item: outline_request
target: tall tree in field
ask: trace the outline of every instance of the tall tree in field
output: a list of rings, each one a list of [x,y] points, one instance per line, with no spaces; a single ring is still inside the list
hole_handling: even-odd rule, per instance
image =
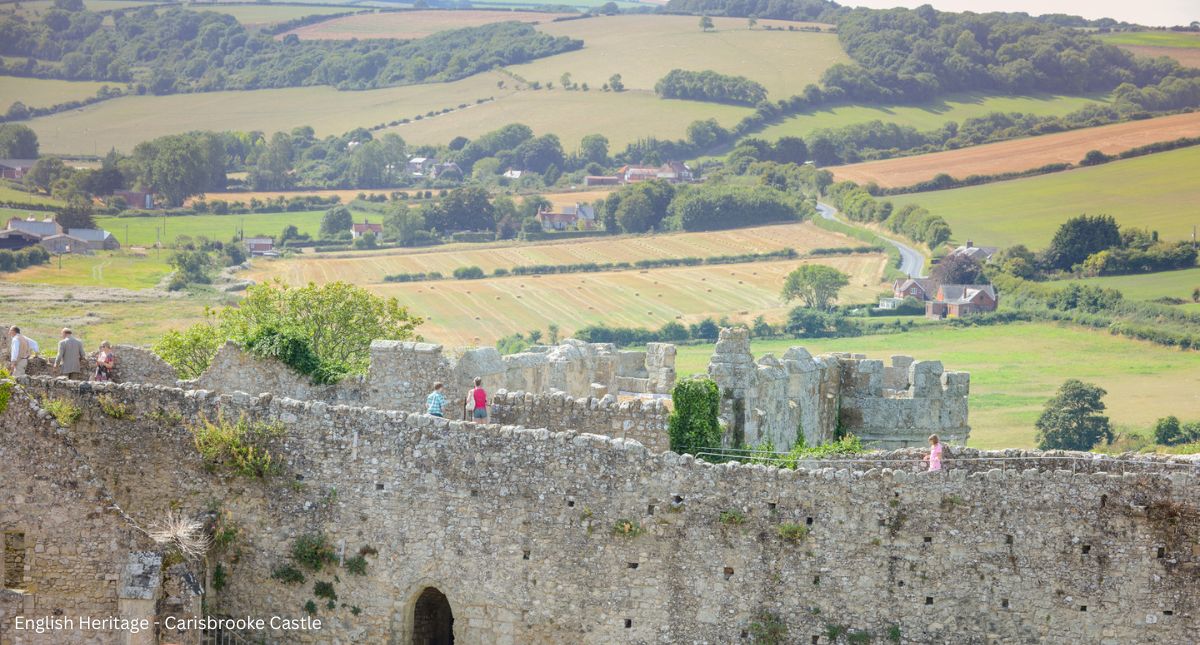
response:
[[[1112,216],[1102,215],[1094,216],[1082,215],[1070,219],[1059,227],[1045,253],[1046,262],[1050,267],[1063,270],[1069,270],[1075,265],[1081,263],[1089,256],[1099,251],[1121,246],[1122,242],[1119,228]]]
[[[321,237],[332,237],[343,231],[350,231],[353,223],[352,213],[344,206],[339,205],[327,210],[322,219],[320,230]]]
[[[0,124],[0,158],[17,159],[37,159],[39,151],[39,145],[37,137],[33,130],[24,125],[12,124]]]
[[[828,310],[841,288],[849,284],[848,276],[837,269],[819,264],[810,264],[799,267],[787,276],[781,295],[786,303],[794,299],[801,299],[807,307],[819,310]]]
[[[1089,450],[1101,441],[1112,441],[1113,435],[1108,417],[1102,414],[1106,407],[1101,399],[1107,392],[1098,386],[1071,379],[1063,383],[1055,396],[1046,402],[1044,411],[1036,422],[1038,447],[1045,449]]]

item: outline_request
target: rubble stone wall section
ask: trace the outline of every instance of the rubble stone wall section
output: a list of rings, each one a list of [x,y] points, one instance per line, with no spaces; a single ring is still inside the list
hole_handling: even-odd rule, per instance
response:
[[[898,632],[903,642],[985,642],[1192,643],[1200,602],[1197,586],[1200,482],[1195,459],[1176,458],[1180,471],[1122,472],[1112,464],[1098,473],[1048,469],[1031,453],[1008,468],[960,469],[925,474],[889,467],[780,470],[759,466],[705,464],[673,453],[653,453],[638,443],[587,434],[461,423],[422,415],[263,396],[224,395],[147,386],[96,385],[25,379],[26,388],[40,396],[70,398],[87,411],[68,434],[104,479],[121,478],[114,495],[135,518],[171,501],[185,512],[202,513],[216,494],[228,519],[239,526],[237,561],[227,560],[227,587],[207,599],[212,610],[235,615],[300,614],[316,580],[334,581],[340,605],[318,611],[327,621],[321,631],[273,635],[293,643],[409,642],[417,597],[430,586],[445,594],[453,613],[456,643],[736,642],[768,624],[786,630],[786,642],[827,642],[828,632],[865,633],[879,643]],[[201,463],[185,426],[187,420],[219,414],[282,424],[287,434],[271,446],[282,472],[264,480],[239,478]],[[271,579],[299,536],[314,532],[324,534],[340,554],[370,548],[366,576],[351,575],[334,565],[296,586]],[[99,394],[127,403],[136,414],[117,420],[96,411]],[[185,424],[162,423],[165,409],[181,416]]]

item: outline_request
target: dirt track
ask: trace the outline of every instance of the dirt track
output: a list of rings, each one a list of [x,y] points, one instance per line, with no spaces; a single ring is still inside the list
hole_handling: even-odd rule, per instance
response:
[[[943,152],[855,164],[831,168],[837,180],[851,180],[863,184],[873,181],[883,187],[907,186],[930,179],[942,172],[960,179],[972,175],[983,175],[1023,171],[1054,163],[1078,163],[1088,151],[1095,149],[1108,154],[1114,154],[1143,145],[1185,137],[1200,137],[1200,113],[1190,113],[1008,141]]]

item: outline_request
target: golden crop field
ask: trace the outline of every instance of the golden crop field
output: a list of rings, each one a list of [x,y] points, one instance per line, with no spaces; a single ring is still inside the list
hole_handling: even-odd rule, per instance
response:
[[[477,266],[489,273],[498,268],[510,269],[521,265],[632,262],[644,259],[698,257],[775,251],[785,248],[794,248],[801,253],[812,248],[859,246],[860,242],[837,233],[818,228],[810,223],[799,223],[757,227],[724,231],[609,237],[594,240],[576,239],[538,243],[501,242],[490,244],[455,244],[424,248],[331,254],[307,254],[298,258],[269,260],[255,259],[254,268],[245,275],[259,281],[279,278],[292,284],[341,280],[358,284],[382,283],[385,275],[401,273],[439,272],[448,276],[456,267]]]
[[[421,38],[440,31],[480,26],[498,22],[513,21],[534,23],[549,22],[555,18],[569,14],[520,11],[491,10],[424,10],[387,13],[360,14],[326,21],[298,28],[288,32],[306,40],[341,40],[383,38],[406,39]],[[277,37],[282,38],[287,34],[282,34]],[[339,8],[332,11],[344,11]]]
[[[715,31],[702,32],[696,16],[621,15],[540,24],[538,30],[557,36],[567,36],[584,41],[583,49],[509,67],[510,71],[530,81],[552,82],[557,86],[563,73],[570,73],[574,82],[585,83],[598,90],[615,72],[621,74],[624,85],[630,89],[653,90],[655,83],[674,68],[696,71],[711,70],[721,73],[746,77],[763,85],[774,100],[801,93],[805,85],[818,82],[823,71],[834,63],[850,63],[835,34],[763,29],[763,25],[781,26],[813,26],[808,24],[765,20],[751,31],[745,18],[713,18]]]
[[[656,328],[674,320],[687,324],[709,316],[747,322],[761,314],[774,323],[783,320],[791,306],[782,302],[779,295],[785,275],[803,263],[817,262],[835,267],[851,276],[851,285],[841,291],[845,301],[868,301],[878,293],[887,259],[881,253],[806,260],[576,274],[370,285],[369,290],[384,296],[395,296],[417,314],[428,318],[418,331],[427,339],[452,346],[493,344],[499,337],[557,324],[565,334],[591,324]]]
[[[29,78],[9,76],[0,76],[0,113],[6,113],[13,103],[19,101],[28,107],[49,107],[57,104],[94,97],[103,86],[121,88],[125,86],[121,83],[110,83],[86,81],[73,81]]]

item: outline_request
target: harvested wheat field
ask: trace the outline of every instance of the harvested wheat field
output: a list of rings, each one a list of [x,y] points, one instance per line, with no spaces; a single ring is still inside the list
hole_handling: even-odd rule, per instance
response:
[[[860,246],[860,241],[805,223],[737,229],[727,231],[608,237],[531,243],[501,242],[490,244],[454,244],[413,249],[327,254],[306,254],[298,258],[270,260],[255,259],[253,267],[245,276],[258,281],[280,278],[292,284],[341,280],[358,284],[382,283],[384,276],[390,274],[439,272],[448,276],[458,267],[477,266],[491,274],[495,269],[542,264],[558,265],[583,263],[634,262],[645,259],[696,257],[770,252],[791,247],[802,253],[813,248]]]
[[[368,286],[375,293],[394,297],[427,320],[418,330],[424,337],[452,346],[493,344],[499,337],[535,329],[546,330],[549,323],[557,324],[565,335],[590,324],[657,328],[668,322],[694,323],[706,317],[728,317],[731,321],[749,322],[760,313],[773,322],[783,321],[790,306],[778,297],[786,274],[802,264],[813,261],[832,266],[850,275],[851,284],[840,292],[843,302],[863,302],[876,297],[887,259],[882,253],[801,261],[783,261],[615,272],[439,281]]]
[[[491,10],[422,10],[414,11],[363,14],[348,16],[301,27],[276,37],[281,39],[288,34],[296,34],[300,39],[317,40],[340,40],[381,38],[410,39],[420,38],[445,30],[474,27],[500,22],[513,21],[532,23],[551,22],[556,18],[567,14],[521,11]]]
[[[1120,47],[1136,55],[1154,58],[1164,56],[1174,59],[1186,67],[1200,68],[1200,48],[1126,45]]]
[[[922,155],[847,165],[831,169],[837,180],[851,180],[862,184],[873,182],[883,187],[908,186],[931,179],[939,173],[946,173],[960,179],[972,175],[986,175],[1023,171],[1054,163],[1078,163],[1090,149],[1109,154],[1116,154],[1139,146],[1186,137],[1200,136],[1200,113],[1189,113],[1014,140]]]

